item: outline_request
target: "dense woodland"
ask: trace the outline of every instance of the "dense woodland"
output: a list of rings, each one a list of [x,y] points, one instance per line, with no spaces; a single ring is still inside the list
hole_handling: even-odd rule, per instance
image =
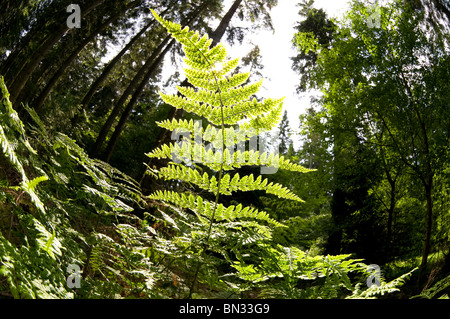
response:
[[[297,94],[311,93],[310,107],[300,117],[300,134],[294,133],[283,105],[283,96],[262,97],[258,94],[265,76],[259,49],[256,45],[243,57],[230,56],[225,48],[239,46],[256,30],[274,30],[270,12],[277,4],[277,0],[79,0],[80,26],[73,0],[4,0],[0,2],[0,298],[153,298],[250,298],[325,298],[448,298],[450,284],[450,2],[445,0],[350,1],[350,8],[340,20],[331,18],[311,0],[298,1],[298,21],[291,41],[297,55],[291,57],[293,69],[298,73]],[[293,141],[301,141],[301,148],[295,149]],[[169,77],[163,77],[164,70],[173,70]],[[276,168],[266,175],[263,168]]]

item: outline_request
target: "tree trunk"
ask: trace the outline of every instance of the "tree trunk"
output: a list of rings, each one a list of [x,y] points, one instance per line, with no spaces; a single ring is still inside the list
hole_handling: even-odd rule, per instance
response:
[[[138,72],[133,79],[114,107],[110,115],[105,123],[102,128],[96,140],[90,153],[90,157],[98,157],[102,146],[105,141],[107,136],[113,125],[123,106],[128,98],[133,92],[138,87],[141,80],[151,69],[154,61],[172,37],[168,34],[161,44],[155,49],[142,68]],[[185,25],[189,25],[193,22],[199,17],[201,13],[206,7],[202,6],[197,9],[192,18],[191,17]]]
[[[225,32],[233,16],[242,2],[242,0],[235,0],[234,2],[228,11],[224,16],[221,21],[219,25],[216,29],[209,37],[213,40],[212,44],[212,48],[213,47],[219,43]]]
[[[119,62],[122,57],[137,41],[147,30],[151,26],[154,21],[148,24],[137,33],[127,44],[111,61],[107,64],[102,73],[91,86],[88,92],[84,97],[81,104],[83,109],[87,107],[88,104],[99,87],[104,81],[115,66]]]
[[[9,87],[9,82],[13,82],[14,76],[10,81],[8,73],[23,51],[25,51],[29,44],[32,39],[36,39],[39,35],[38,34],[44,29],[49,27],[48,20],[41,16],[36,18],[36,24],[29,29],[27,33],[21,38],[14,48],[5,61],[2,65],[0,72],[5,78]],[[53,25],[58,24],[64,23],[64,19],[61,19],[61,21],[55,21]],[[43,42],[50,36],[50,31],[45,38],[40,40]],[[46,10],[52,11],[53,9],[50,5]],[[0,10],[9,10],[6,8],[1,8]]]
[[[53,35],[47,38],[43,43],[30,57],[29,61],[17,75],[12,83],[10,87],[10,95],[11,103],[14,105],[20,93],[28,81],[31,75],[37,67],[44,57],[53,46],[70,30],[67,24],[63,23],[53,34]],[[106,0],[97,0],[92,2],[88,7],[81,11],[81,15],[82,17],[87,15],[94,9]]]
[[[392,235],[393,221],[394,212],[396,204],[396,182],[398,177],[400,173],[399,172],[393,177],[386,161],[385,156],[384,150],[385,149],[381,148],[382,161],[385,172],[386,178],[390,186],[390,200],[388,210],[387,232],[386,245],[386,249],[385,256],[387,261],[391,254]]]
[[[141,0],[138,0],[133,2],[128,5],[122,10],[115,13],[114,15],[110,17],[93,32],[82,41],[78,46],[62,64],[57,71],[48,82],[43,90],[33,104],[35,110],[38,114],[45,100],[65,71],[78,56],[81,51],[100,33],[104,31],[111,23],[121,17],[125,11],[139,4]]]
[[[5,80],[10,78],[9,77],[9,73],[14,63],[22,53],[25,49],[30,40],[35,37],[38,32],[42,28],[43,24],[41,24],[35,29],[30,30],[22,39],[17,45],[14,49],[9,55],[6,60],[3,64],[1,70],[1,74],[3,74],[5,78]],[[14,78],[10,81],[11,83],[14,79]],[[47,39],[45,37],[44,41]]]
[[[128,98],[133,92],[151,65],[154,60],[158,55],[162,49],[167,43],[170,40],[171,36],[167,36],[159,46],[154,50],[152,55],[148,58],[145,64],[141,67],[117,102],[114,107],[102,128],[96,140],[90,153],[90,157],[98,157],[102,146],[117,117],[121,111],[123,106]]]
[[[426,126],[421,114],[418,109],[416,104],[414,104],[414,109],[420,124],[421,131],[423,135],[425,162],[424,164],[426,168],[425,171],[425,175],[422,175],[422,181],[424,188],[426,199],[426,220],[425,239],[421,263],[420,268],[422,272],[426,270],[428,256],[430,252],[431,248],[431,238],[433,218],[432,214],[433,207],[432,196],[433,182],[434,172],[432,168],[432,164],[430,152],[430,146]],[[412,95],[411,90],[408,86],[408,91],[411,97]]]
[[[159,66],[163,60],[166,54],[175,43],[175,40],[172,40],[166,47],[164,50],[154,62],[140,83],[124,111],[116,127],[112,136],[108,143],[107,147],[104,154],[102,158],[105,161],[109,163],[112,153],[114,150],[118,141],[120,134],[122,133],[129,116],[133,110],[134,106],[142,93],[148,81],[156,72]]]
[[[91,86],[88,92],[84,97],[81,104],[83,109],[87,107],[88,104],[99,87],[104,81],[115,66],[119,62],[122,57],[140,38],[152,25],[156,20],[153,19],[136,34],[118,54],[107,64],[102,73],[97,79]],[[164,12],[168,12],[167,8]]]
[[[431,238],[433,218],[432,214],[432,210],[433,205],[432,200],[432,180],[428,179],[428,182],[424,186],[426,198],[426,228],[424,245],[421,264],[420,266],[421,270],[425,271],[426,269],[428,257],[431,249]]]
[[[386,257],[387,258],[389,258],[391,254],[392,232],[393,217],[396,203],[396,188],[395,181],[389,181],[391,186],[390,195],[390,204],[388,210],[387,234]]]

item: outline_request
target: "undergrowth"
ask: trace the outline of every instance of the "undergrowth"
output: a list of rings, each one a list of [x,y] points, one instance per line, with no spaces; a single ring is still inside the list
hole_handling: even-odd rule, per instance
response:
[[[410,273],[389,282],[380,277],[380,285],[366,286],[366,280],[370,273],[363,261],[347,255],[330,256],[312,255],[295,247],[284,246],[273,238],[274,231],[287,227],[263,211],[237,203],[229,206],[222,203],[223,198],[237,192],[263,191],[294,202],[302,200],[288,189],[261,176],[239,175],[239,169],[244,166],[289,170],[296,174],[308,173],[306,169],[275,154],[261,153],[257,150],[243,150],[240,146],[250,145],[261,130],[269,130],[278,122],[282,107],[282,99],[257,100],[255,96],[262,82],[244,85],[250,74],[232,72],[239,64],[239,59],[229,59],[222,43],[212,48],[209,38],[161,18],[154,13],[155,17],[183,46],[187,67],[185,73],[193,87],[178,87],[179,95],[160,95],[165,102],[194,113],[208,123],[205,127],[193,121],[164,121],[158,124],[185,138],[150,152],[147,156],[167,159],[170,164],[158,170],[149,168],[148,173],[155,178],[172,182],[170,188],[157,191],[148,196],[142,194],[137,182],[108,164],[88,157],[85,151],[73,140],[61,133],[50,133],[33,110],[25,106],[32,122],[25,127],[11,104],[6,86],[1,77],[0,130],[0,291],[2,297],[21,298],[372,298],[398,290]],[[73,287],[73,274],[68,271],[78,266],[80,287]]]

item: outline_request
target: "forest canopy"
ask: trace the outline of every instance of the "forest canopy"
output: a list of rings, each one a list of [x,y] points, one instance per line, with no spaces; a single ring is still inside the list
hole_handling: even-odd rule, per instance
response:
[[[71,1],[59,0],[5,0],[0,5],[0,297],[19,299],[268,299],[448,298],[450,283],[450,56],[450,4],[444,0],[351,1],[343,16],[335,19],[311,0],[298,1],[298,17],[292,35],[292,68],[298,76],[297,96],[308,92],[312,97],[297,129],[290,125],[284,97],[273,91],[268,99],[260,94],[265,76],[261,53],[257,43],[242,56],[230,56],[229,47],[238,47],[257,30],[275,30],[271,12],[279,5],[277,0],[196,0],[192,1],[112,0]],[[163,74],[168,68],[172,72],[168,78]]]

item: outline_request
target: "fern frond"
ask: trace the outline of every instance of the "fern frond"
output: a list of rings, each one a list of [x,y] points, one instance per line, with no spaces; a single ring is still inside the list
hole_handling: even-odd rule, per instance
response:
[[[4,82],[3,77],[0,77],[0,85],[3,98],[0,105],[0,142],[3,152],[8,158],[10,162],[20,174],[22,179],[21,187],[30,197],[32,201],[41,213],[45,213],[45,208],[37,194],[35,193],[34,189],[37,184],[46,177],[41,177],[30,182],[22,164],[15,150],[17,143],[23,145],[27,150],[33,154],[37,152],[30,146],[26,137],[25,136],[25,130],[21,121],[16,111],[12,107],[12,105],[9,99],[9,93]]]
[[[157,122],[158,126],[166,129],[172,131],[174,136],[184,135],[182,136],[194,138],[194,142],[200,140],[203,142],[211,142],[214,148],[218,148],[222,147],[222,138],[224,138],[225,144],[226,147],[245,146],[241,143],[248,141],[262,133],[256,129],[249,128],[248,124],[244,129],[243,126],[236,128],[232,127],[228,127],[224,129],[210,124],[209,123],[205,129],[201,125],[201,121],[196,121],[192,120],[188,121],[182,119],[178,120],[174,119],[170,120],[168,119],[161,122]]]
[[[253,144],[260,132],[272,129],[280,119],[283,99],[265,99],[260,101],[255,97],[262,85],[262,81],[246,84],[250,73],[234,73],[239,63],[239,59],[228,59],[225,46],[221,44],[211,47],[212,42],[207,35],[202,36],[178,24],[165,20],[152,11],[154,16],[183,47],[186,77],[193,87],[177,87],[177,94],[165,94],[160,92],[161,100],[174,107],[196,115],[208,122],[205,126],[194,120],[167,120],[157,123],[161,127],[172,131],[175,142],[166,144],[146,154],[149,158],[169,159],[169,164],[158,171],[152,170],[153,175],[164,180],[175,180],[189,184],[212,194],[215,199],[211,201],[189,192],[177,192],[172,190],[158,191],[151,194],[148,198],[164,204],[182,217],[181,219],[189,229],[188,234],[178,238],[183,249],[190,248],[188,244],[199,247],[200,255],[191,257],[199,263],[194,273],[193,284],[197,279],[201,264],[206,260],[205,247],[226,256],[225,248],[218,248],[217,243],[229,240],[230,234],[236,233],[237,238],[231,237],[235,244],[233,251],[242,257],[237,248],[252,243],[257,247],[270,238],[273,227],[283,227],[283,225],[270,217],[266,212],[240,204],[226,206],[220,202],[220,196],[233,194],[233,192],[261,190],[285,199],[301,202],[300,198],[285,187],[260,176],[232,174],[230,171],[246,166],[274,167],[303,173],[309,170],[278,155],[257,151]],[[216,172],[211,174],[199,171],[202,165]],[[245,150],[246,142],[249,142],[250,150]],[[187,222],[196,218],[197,222]],[[231,263],[230,258],[224,257]]]
[[[448,287],[450,287],[450,276],[448,276],[436,283],[431,287],[423,291],[418,295],[411,297],[414,298],[421,298],[432,299],[436,298],[441,299],[448,299],[448,295],[444,294],[439,297],[437,297],[439,294],[445,292]]]
[[[25,133],[25,129],[23,124],[19,117],[18,113],[14,110],[11,102],[9,98],[10,95],[4,82],[4,78],[0,75],[0,85],[1,93],[3,97],[2,99],[2,103],[5,108],[5,111],[2,110],[2,113],[0,118],[2,123],[9,123],[8,127],[12,128],[15,131],[20,134],[21,141],[30,153],[37,154],[35,150],[30,145]]]
[[[382,281],[379,285],[373,285],[369,288],[365,290],[361,290],[359,286],[355,290],[352,295],[346,299],[372,299],[378,296],[399,291],[399,287],[403,286],[405,282],[412,274],[418,268],[415,268],[409,272],[404,274],[393,280],[389,282]]]
[[[263,125],[259,123],[259,127],[266,127],[270,130],[273,124],[278,122],[283,99],[266,99],[260,102],[255,99],[241,100],[243,99],[232,99],[229,95],[227,99],[221,99],[222,97],[216,93],[211,93],[205,90],[200,93],[196,92],[192,89],[182,89],[181,91],[188,94],[191,98],[174,94],[167,94],[159,93],[165,103],[169,104],[178,109],[183,109],[187,112],[196,114],[207,119],[211,123],[215,125],[221,125],[222,121],[226,125],[234,125],[239,122],[244,120],[248,121],[262,116],[268,113],[267,118],[273,121],[270,125]],[[242,94],[247,94],[252,91],[242,91]],[[221,106],[220,102],[224,103]],[[228,105],[233,102],[234,104]],[[249,129],[251,126],[247,126]]]
[[[184,142],[181,146],[177,143],[166,144],[146,154],[148,157],[153,158],[175,159],[189,163],[194,160],[201,160],[201,163],[206,164],[216,171],[220,168],[223,159],[225,165],[223,167],[224,170],[232,170],[246,166],[252,166],[256,165],[263,166],[274,167],[295,172],[307,173],[314,170],[308,169],[298,164],[294,163],[280,155],[271,153],[255,151],[254,150],[246,151],[237,150],[232,153],[226,148],[222,155],[221,149],[215,152],[211,149],[207,149],[204,145]]]
[[[213,217],[214,203],[204,200],[201,196],[190,194],[180,193],[172,191],[157,191],[149,196],[150,199],[158,200],[172,203],[179,207],[189,209],[198,214],[210,219]],[[214,220],[219,222],[224,220],[231,221],[238,219],[247,218],[268,222],[274,226],[282,227],[282,224],[270,218],[268,214],[263,211],[259,211],[255,208],[245,207],[241,205],[225,207],[223,204],[219,204],[216,208],[214,216]]]
[[[202,174],[197,170],[189,167],[177,165],[169,165],[169,166],[162,168],[159,173],[159,177],[168,180],[183,180],[188,183],[192,183],[203,189],[208,191],[214,194],[218,192],[223,195],[232,195],[232,192],[241,191],[250,191],[263,190],[270,194],[274,194],[280,198],[294,200],[299,202],[303,202],[298,196],[294,194],[288,189],[280,184],[269,182],[267,178],[263,180],[261,176],[258,176],[255,180],[253,174],[241,177],[237,173],[232,177],[228,174],[223,175],[219,188],[215,175],[210,178],[207,173]]]
[[[56,238],[55,231],[50,232],[36,219],[34,219],[33,222],[36,229],[39,233],[36,239],[39,248],[46,252],[53,260],[62,255],[62,245],[60,241]]]
[[[46,176],[42,176],[35,178],[32,181],[28,181],[24,186],[24,188],[31,191],[35,189],[38,184],[44,181],[47,181],[48,179],[48,177]]]
[[[219,79],[216,83],[212,74],[202,73],[196,73],[196,70],[192,69],[185,69],[185,73],[190,83],[196,87],[212,91],[216,91],[219,86],[220,91],[225,91],[232,88],[235,88],[243,84],[249,79],[250,73],[238,73],[226,78]]]
[[[26,176],[26,174],[21,163],[17,157],[14,148],[13,144],[9,142],[9,141],[2,126],[0,124],[0,142],[3,152],[8,158],[11,163],[19,172],[22,176]]]

